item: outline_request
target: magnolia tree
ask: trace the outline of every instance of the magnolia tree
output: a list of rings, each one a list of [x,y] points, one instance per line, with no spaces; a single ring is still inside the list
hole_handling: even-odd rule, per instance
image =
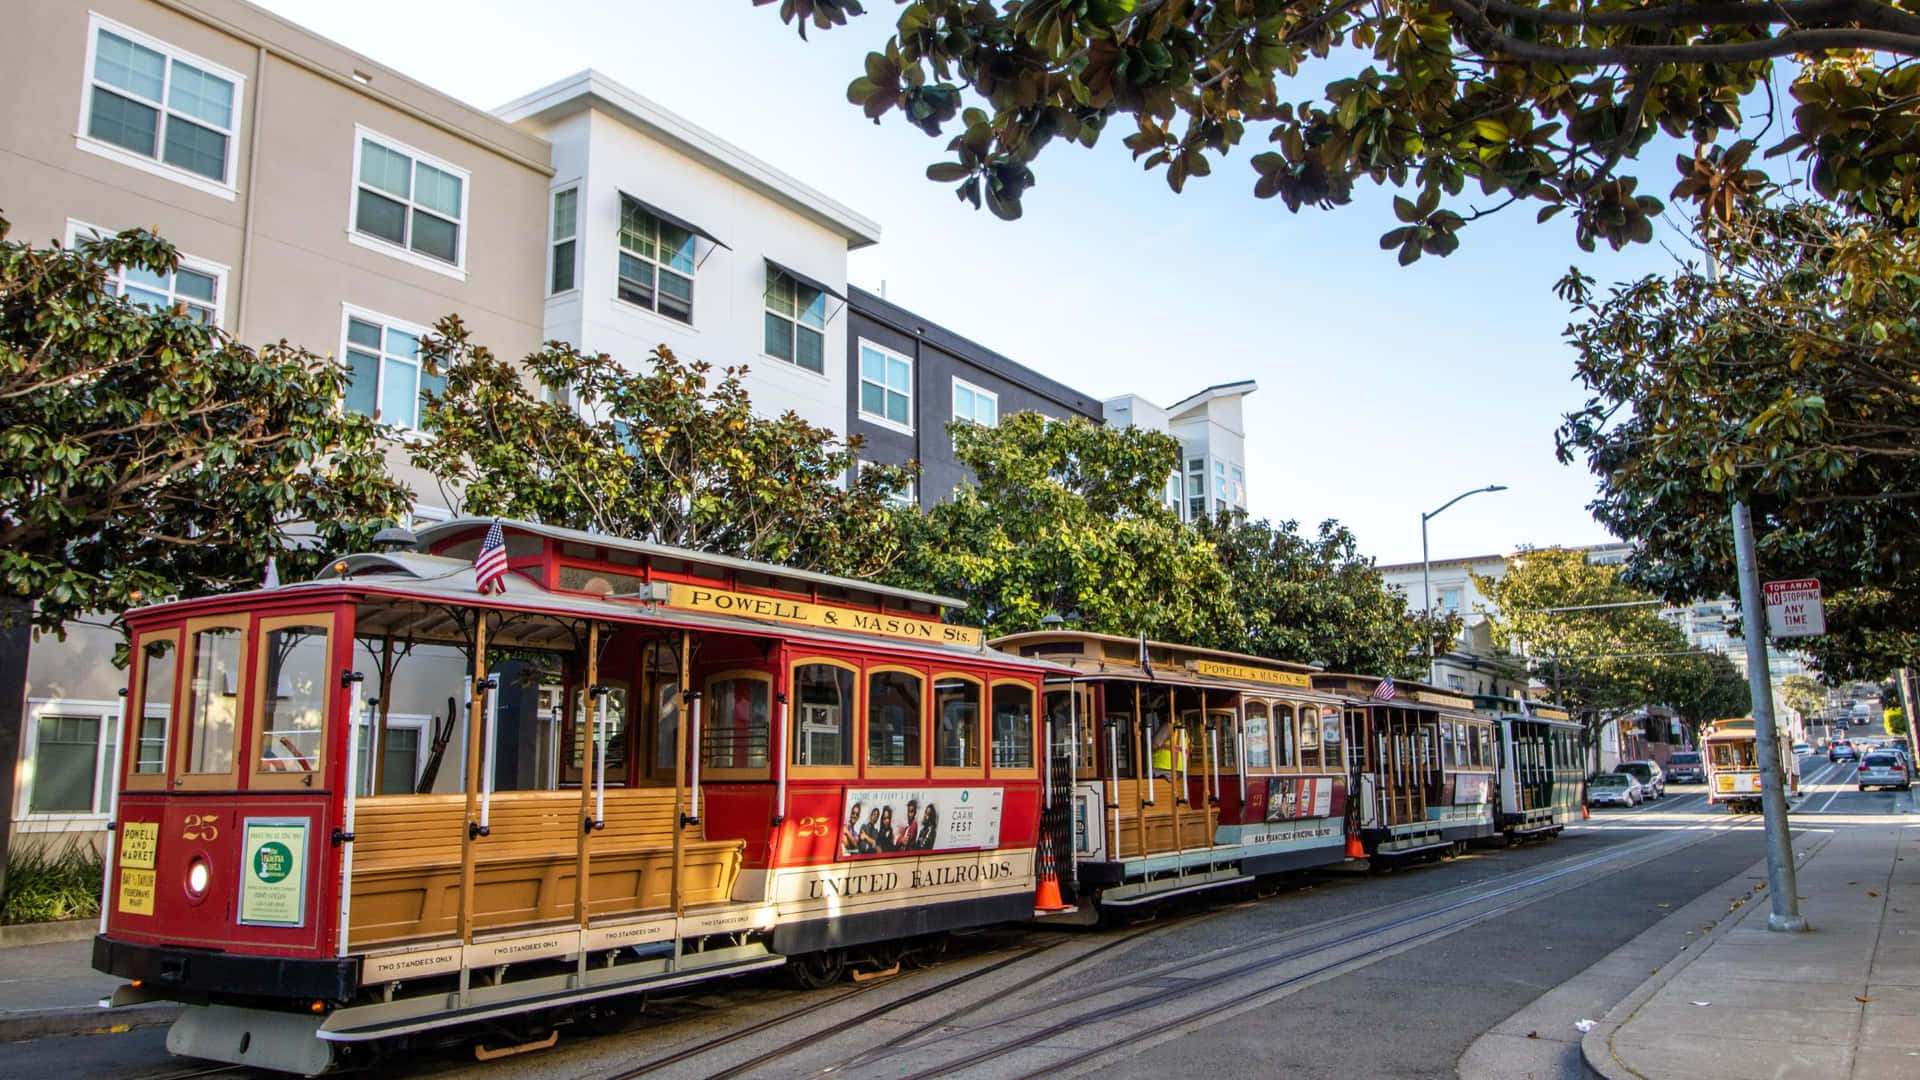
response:
[[[1098,427],[1083,420],[1059,421],[1025,411],[1005,417],[991,429],[962,420],[950,425],[958,460],[972,472],[972,481],[923,515],[908,519],[906,551],[889,578],[893,583],[964,598],[971,604],[959,617],[996,634],[1035,629],[1047,615],[1059,615],[1086,630],[1236,648],[1245,640],[1244,625],[1231,597],[1231,582],[1207,543],[1162,502],[1166,478],[1177,468],[1180,444],[1169,436],[1143,429]]]
[[[1468,222],[1516,203],[1532,204],[1542,221],[1565,211],[1582,246],[1647,241],[1669,185],[1675,197],[1703,201],[1713,178],[1738,177],[1757,139],[1802,163],[1822,195],[1911,217],[1920,175],[1912,98],[1920,88],[1920,15],[1892,0],[1785,0],[1775,3],[1672,3],[1665,0],[1374,0],[896,0],[780,0],[780,16],[801,29],[841,26],[870,7],[891,10],[893,20],[846,94],[876,122],[891,115],[944,142],[946,154],[926,174],[1003,218],[1017,217],[1043,150],[1069,144],[1092,146],[1117,122],[1132,156],[1178,191],[1241,148],[1249,148],[1242,174],[1258,198],[1278,198],[1289,210],[1344,205],[1364,183],[1403,189],[1396,226],[1379,239],[1404,262],[1454,251]],[[1641,185],[1637,159],[1659,132],[1703,147],[1674,174]],[[1748,118],[1744,103],[1765,102],[1764,116]]]
[[[589,354],[555,341],[513,366],[472,341],[459,319],[448,317],[423,344],[424,360],[445,376],[445,393],[431,395],[422,417],[427,437],[413,450],[413,461],[438,479],[450,504],[472,514],[505,516],[850,576],[873,576],[886,570],[901,554],[896,499],[912,479],[909,467],[868,465],[848,480],[862,444],[806,422],[791,412],[770,419],[755,414],[737,368],[724,369],[715,382],[710,364],[683,362],[662,345],[634,372],[604,354]]]
[[[0,218],[0,617],[10,633],[0,653],[0,787],[0,806],[9,806],[22,715],[28,628],[56,632],[79,614],[117,611],[164,596],[212,593],[257,585],[270,558],[293,575],[316,569],[329,552],[361,546],[374,530],[405,512],[409,494],[390,478],[377,430],[370,420],[338,409],[346,375],[340,365],[283,343],[257,350],[242,346],[183,307],[157,310],[118,296],[108,279],[115,267],[169,277],[179,265],[175,248],[150,232],[130,231],[67,249],[14,242]],[[6,831],[0,829],[0,868],[4,867]]]

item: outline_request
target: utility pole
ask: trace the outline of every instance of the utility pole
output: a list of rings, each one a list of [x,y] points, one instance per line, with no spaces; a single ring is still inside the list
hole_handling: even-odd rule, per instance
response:
[[[1761,773],[1761,797],[1766,837],[1766,857],[1771,908],[1767,926],[1772,931],[1803,931],[1808,927],[1799,910],[1786,795],[1774,716],[1766,620],[1755,553],[1755,541],[1749,508],[1743,500],[1734,500],[1731,512],[1756,743]]]

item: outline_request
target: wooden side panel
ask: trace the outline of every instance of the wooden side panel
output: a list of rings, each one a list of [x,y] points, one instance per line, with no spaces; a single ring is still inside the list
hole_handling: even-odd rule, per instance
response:
[[[1119,822],[1118,855],[1123,859],[1205,848],[1212,844],[1218,820],[1218,809],[1213,807],[1176,806],[1176,784],[1166,779],[1122,780],[1118,782]],[[1146,806],[1147,784],[1152,784],[1154,803]]]
[[[357,807],[350,946],[355,948],[410,939],[452,936],[458,928],[461,840],[466,821],[464,795],[367,797]],[[490,809],[490,835],[478,840],[474,884],[475,927],[489,931],[572,919],[576,890],[576,839],[582,827],[577,793],[570,791],[499,793]],[[588,896],[590,914],[596,918],[669,909],[672,888],[673,788],[638,788],[607,791],[606,828],[593,836]],[[696,827],[683,830],[686,855],[683,887],[688,905],[726,901],[740,870],[742,841],[705,841]]]

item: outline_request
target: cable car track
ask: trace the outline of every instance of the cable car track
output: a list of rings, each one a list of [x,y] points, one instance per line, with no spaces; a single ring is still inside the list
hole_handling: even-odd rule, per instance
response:
[[[957,1059],[944,1059],[938,1068],[908,1075],[905,1080],[930,1080],[1025,1049],[1066,1032],[1126,1016],[1154,1006],[1174,1002],[1194,992],[1194,985],[1155,986],[1170,976],[1227,953],[1238,953],[1284,937],[1296,937],[1407,905],[1385,904],[1359,915],[1346,915],[1240,942],[1198,957],[1191,957],[1086,989],[1073,1001],[1047,1003],[925,1041],[912,1040],[988,1003],[983,1000],[888,1041],[885,1053],[875,1046],[844,1062],[810,1074],[816,1076],[878,1061],[899,1052],[920,1051],[936,1044],[1049,1013],[1096,996],[1146,986],[1150,992],[1121,1004],[1084,1011],[1038,1030],[1022,1031],[1016,1038]],[[1728,822],[1705,822],[1680,829],[1680,835],[1629,843],[1619,849],[1581,858],[1546,872],[1536,872],[1489,891],[1482,886],[1459,886],[1480,890],[1467,897],[1420,910],[1325,941],[1239,964],[1223,971],[1195,977],[1210,986],[1299,961],[1468,908],[1478,908],[1488,900],[1527,890],[1632,856],[1654,854],[1668,848],[1686,846],[1681,837],[1697,831],[1722,832],[1734,827]],[[1339,968],[1360,965],[1385,952],[1412,946],[1542,899],[1530,893],[1483,910],[1470,911],[1439,926],[1389,940],[1356,954],[1344,955],[1251,992],[1263,994],[1300,983]],[[1123,1034],[1101,1047],[1062,1061],[1055,1061],[1026,1076],[1038,1078],[1112,1052],[1115,1046],[1136,1041],[1143,1036]],[[1174,1026],[1217,1013],[1217,1006],[1207,1006],[1169,1022]]]

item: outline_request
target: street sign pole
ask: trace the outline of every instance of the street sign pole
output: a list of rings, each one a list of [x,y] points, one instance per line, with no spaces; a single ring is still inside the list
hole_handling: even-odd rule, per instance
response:
[[[1732,519],[1757,754],[1762,775],[1761,794],[1766,840],[1766,857],[1771,908],[1767,926],[1772,931],[1805,931],[1806,924],[1798,909],[1797,888],[1783,773],[1779,752],[1772,698],[1771,675],[1767,657],[1768,635],[1749,507],[1737,499],[1732,506]]]

